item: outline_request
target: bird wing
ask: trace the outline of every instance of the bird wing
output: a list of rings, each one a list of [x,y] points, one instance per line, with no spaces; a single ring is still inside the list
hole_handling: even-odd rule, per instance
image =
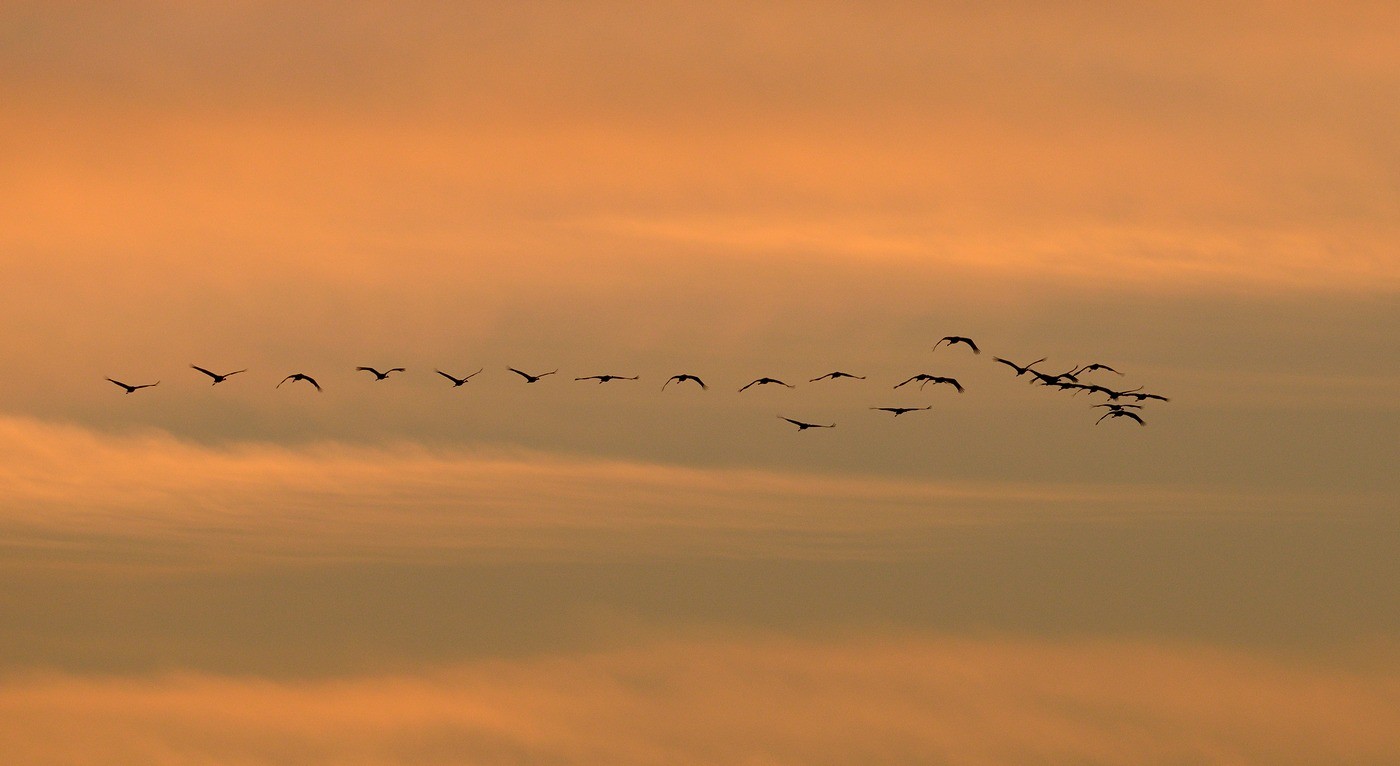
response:
[[[280,386],[289,380],[292,380],[294,377],[294,375],[289,375],[285,378],[280,382],[279,382],[275,388],[280,388]]]
[[[440,370],[435,370],[436,373],[446,378],[455,383],[456,383],[460,380]]]
[[[386,373],[399,372],[406,372],[406,368],[399,367],[389,369]]]
[[[507,369],[521,376],[527,380],[530,380],[533,376],[512,367],[508,367]]]
[[[379,376],[383,374],[376,369],[371,367],[360,366],[355,368],[357,372],[358,371],[368,371],[373,373],[374,375]]]
[[[314,386],[319,393],[322,389],[318,382],[313,378],[309,376],[303,376],[303,379],[310,383]]]
[[[191,368],[201,372],[213,378],[221,377],[219,375],[199,366],[191,364]]]
[[[109,378],[105,379],[125,389],[129,389],[132,387],[119,381]]]
[[[980,354],[981,352],[977,345],[969,338],[960,339],[973,350],[975,354]]]
[[[469,380],[473,377],[480,373],[484,370],[484,366],[477,371],[465,377],[464,380]]]
[[[916,380],[922,376],[920,375],[916,375],[903,382],[898,384],[892,387],[896,389]]]
[[[739,389],[739,392],[743,392],[745,390],[758,383],[760,383],[758,379],[747,384]]]
[[[960,393],[964,393],[964,388],[958,381],[954,379],[949,378],[944,381],[954,386],[956,390]]]
[[[1127,410],[1121,410],[1117,412],[1118,416],[1131,418],[1140,424],[1145,426],[1145,423],[1141,417],[1135,413]]]

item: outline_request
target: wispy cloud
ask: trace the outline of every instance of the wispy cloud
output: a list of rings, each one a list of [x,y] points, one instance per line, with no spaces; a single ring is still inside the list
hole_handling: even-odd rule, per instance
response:
[[[1237,651],[1110,641],[1067,643],[955,639],[889,639],[818,643],[773,639],[715,639],[643,643],[635,648],[470,663],[407,674],[296,682],[192,674],[145,677],[36,676],[0,682],[0,738],[10,759],[29,764],[202,763],[274,764],[324,762],[367,764],[481,763],[492,764],[948,763],[959,764],[1205,762],[1247,764],[1385,763],[1400,757],[1400,681],[1389,653],[1352,669],[1298,664]]]
[[[2,419],[0,428],[0,482],[7,496],[0,518],[8,546],[80,561],[84,551],[136,545],[148,549],[151,561],[194,563],[273,558],[522,559],[699,555],[720,556],[875,558],[901,557],[935,544],[939,527],[1006,524],[1027,518],[1141,518],[1146,515],[1208,512],[1223,507],[1263,507],[1241,495],[1145,487],[926,481],[730,469],[704,469],[615,461],[575,459],[528,452],[433,450],[420,446],[360,447],[331,443],[302,447],[245,444],[219,448],[189,444],[160,433],[121,436],[21,419]],[[1271,512],[1286,507],[1267,497]]]

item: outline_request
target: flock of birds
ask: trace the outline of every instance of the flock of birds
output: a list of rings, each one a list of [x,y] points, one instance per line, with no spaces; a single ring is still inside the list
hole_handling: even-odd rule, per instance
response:
[[[1097,362],[1073,367],[1065,372],[1049,373],[1035,369],[1046,357],[1021,365],[1000,357],[993,357],[994,362],[1005,365],[1015,372],[1015,377],[1030,376],[1030,383],[1073,393],[1099,394],[1107,398],[1091,407],[1104,409],[1095,426],[1107,419],[1127,418],[1142,426],[1146,425],[1140,413],[1146,401],[1170,401],[1166,396],[1142,391],[1142,387],[1120,390],[1096,383],[1084,383],[1080,377],[1096,372],[1123,373],[1108,365]],[[895,390],[916,383],[921,390],[930,385],[948,385],[960,394],[966,390],[959,381],[951,377],[919,373],[893,386]],[[962,336],[945,336],[933,346],[935,352],[942,346],[965,345],[976,355],[982,351],[972,339]],[[710,387],[695,374],[683,373],[669,377],[660,388],[664,390],[673,383],[680,385],[691,383],[706,391]],[[192,369],[210,378],[214,386],[234,376],[248,371],[244,368],[223,374],[191,363]],[[573,378],[577,381],[596,381],[601,384],[617,381],[637,381],[639,376],[600,374]],[[316,378],[297,371],[286,376],[274,388],[290,383],[303,382],[321,391],[322,387]],[[377,382],[385,380],[395,373],[406,373],[406,367],[396,367],[383,370],[359,365],[355,370],[372,374]],[[932,405],[920,407],[891,406],[869,407],[870,410],[888,412],[897,417],[913,412],[930,410]],[[739,388],[739,393],[758,386],[775,385],[791,388],[795,386],[773,377],[760,377]],[[556,375],[558,370],[533,374],[509,366],[507,370],[519,376],[528,384],[537,383],[547,376]],[[437,368],[435,372],[451,383],[454,388],[463,386],[482,372],[484,368],[460,378]],[[816,428],[834,428],[835,424],[812,423],[779,415],[777,417],[797,427],[798,432]],[[809,383],[846,378],[863,381],[865,377],[842,371],[834,371],[808,381]],[[133,385],[108,377],[108,381],[124,390],[126,394],[157,386],[159,382]]]

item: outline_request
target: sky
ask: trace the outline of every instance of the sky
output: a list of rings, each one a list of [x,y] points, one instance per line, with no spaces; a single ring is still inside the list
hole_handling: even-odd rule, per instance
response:
[[[0,355],[0,750],[27,764],[871,764],[1390,763],[1400,759],[1400,184],[1400,10],[1392,3],[431,3],[0,3]],[[1098,361],[1092,382],[1160,394],[1134,421],[1099,418],[1101,397],[1031,387],[993,356],[1058,372]],[[919,373],[954,377],[966,388],[893,386]],[[934,344],[949,334],[974,338],[983,353]],[[661,384],[681,372],[701,376],[710,388]],[[216,386],[190,365],[241,373]],[[104,379],[160,384],[128,395]],[[506,368],[558,373],[529,385]],[[382,382],[355,367],[408,368]],[[640,378],[603,384],[573,378],[606,373]],[[433,371],[479,375],[457,389]],[[738,389],[763,375],[796,384]],[[870,407],[931,407],[895,418]],[[808,382],[837,369],[866,379]],[[836,426],[800,432],[779,417]]]

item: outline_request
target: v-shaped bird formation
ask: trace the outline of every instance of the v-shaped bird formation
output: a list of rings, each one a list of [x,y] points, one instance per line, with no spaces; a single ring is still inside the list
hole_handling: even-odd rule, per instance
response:
[[[1097,362],[1075,365],[1062,372],[1052,373],[1035,368],[1048,360],[1044,356],[1024,365],[995,355],[992,363],[1004,365],[1012,370],[1017,378],[1028,376],[1030,384],[1078,395],[1102,395],[1106,399],[1090,407],[1104,410],[1094,424],[1123,419],[1145,426],[1146,422],[1142,416],[1143,402],[1151,400],[1167,402],[1168,398],[1159,394],[1144,392],[1142,386],[1126,389],[1113,388],[1098,382],[1086,382],[1088,374],[1108,373],[1122,377],[1124,373],[1107,364]],[[967,391],[960,381],[951,376],[917,373],[890,387],[895,390],[917,383],[920,391],[929,386],[949,386],[960,395]],[[965,346],[975,355],[981,355],[981,349],[970,337],[950,335],[937,340],[931,350],[937,352],[943,347]],[[660,388],[663,392],[674,383],[679,387],[690,383],[703,392],[710,388],[699,376],[691,373],[678,373],[667,378]],[[618,381],[639,381],[641,376],[603,373],[573,377],[576,382],[593,381],[602,384]],[[294,372],[285,376],[273,387],[280,389],[284,384],[303,382],[319,393],[324,389],[315,377],[302,372]],[[741,394],[752,388],[771,386],[792,389],[797,386],[774,377],[764,376],[750,381],[736,390]],[[370,372],[375,383],[388,380],[393,373],[408,374],[407,368],[400,366],[381,370],[372,366],[355,366],[354,372]],[[869,406],[867,410],[889,413],[894,417],[933,409],[929,406]],[[808,384],[839,380],[866,381],[866,376],[838,370],[807,380]],[[233,376],[249,371],[243,368],[222,374],[191,363],[191,368],[212,380],[212,385],[224,383]],[[776,418],[796,426],[797,431],[836,428],[836,423],[814,423],[780,414]],[[558,369],[534,374],[508,366],[505,371],[515,374],[527,384],[540,383],[544,378],[559,373]],[[432,370],[456,388],[460,388],[483,372],[483,368],[461,378],[439,369]],[[121,388],[126,395],[157,386],[161,382],[130,384],[107,376],[107,381]]]

